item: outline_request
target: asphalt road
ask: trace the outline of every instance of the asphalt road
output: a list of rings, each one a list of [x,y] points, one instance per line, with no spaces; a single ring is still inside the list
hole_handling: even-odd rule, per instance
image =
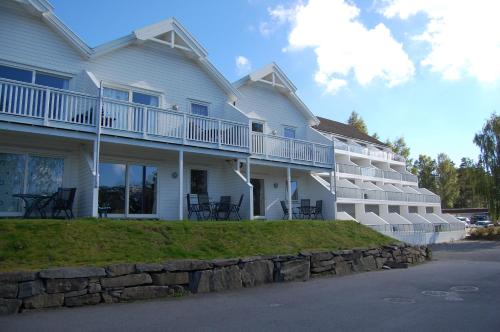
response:
[[[434,261],[408,269],[372,272],[336,278],[322,278],[304,282],[277,284],[229,293],[194,296],[178,299],[95,306],[34,312],[0,318],[0,331],[198,331],[288,331],[311,330],[342,331],[500,331],[500,242],[464,242],[455,244],[435,246]]]

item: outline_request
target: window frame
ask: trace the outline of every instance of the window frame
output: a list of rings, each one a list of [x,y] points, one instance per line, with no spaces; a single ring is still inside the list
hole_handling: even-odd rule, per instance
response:
[[[285,125],[283,127],[283,137],[290,139],[297,139],[297,128],[293,126]],[[288,130],[292,130],[294,134],[294,137],[290,137],[286,136],[286,131]]]
[[[160,197],[160,168],[158,164],[152,163],[136,160],[126,160],[128,161],[113,159],[106,159],[102,161],[101,160],[100,164],[118,164],[125,165],[125,196],[124,213],[108,213],[108,217],[113,218],[127,218],[131,217],[136,218],[157,218],[159,214],[158,210],[159,206],[158,202]],[[129,195],[130,185],[129,170],[130,166],[136,166],[155,167],[157,172],[156,191],[155,203],[156,205],[156,212],[152,214],[134,214],[129,212]]]
[[[199,167],[200,168],[191,168],[189,171],[189,181],[188,186],[189,184],[188,192],[191,194],[200,194],[198,193],[193,193],[192,190],[192,183],[193,179],[192,172],[195,171],[204,171],[206,175],[206,186],[207,192],[206,192],[208,195],[209,185],[209,171],[208,169]]]
[[[21,70],[30,71],[32,75],[31,76],[31,82],[17,81],[22,82],[50,88],[53,89],[68,91],[70,86],[71,81],[76,75],[64,72],[61,72],[49,69],[26,65],[22,65],[5,61],[0,61],[0,65],[17,69]],[[52,76],[67,80],[68,82],[68,88],[66,89],[55,88],[43,85],[35,84],[36,78],[37,73],[43,74],[48,76]],[[13,80],[16,81],[18,80]]]
[[[265,132],[265,123],[264,121],[256,120],[251,120],[251,124],[252,126],[251,130],[252,132],[264,134]],[[253,130],[253,126],[254,122],[256,124],[260,124],[262,127],[262,132],[255,131]]]
[[[62,172],[62,181],[61,185],[63,188],[66,184],[66,169],[67,159],[65,155],[60,154],[56,154],[48,152],[46,153],[42,151],[38,152],[34,152],[22,149],[23,150],[11,149],[7,148],[7,149],[1,151],[1,153],[7,154],[11,154],[20,155],[24,156],[23,167],[23,173],[22,194],[27,193],[28,188],[29,166],[30,157],[48,158],[55,159],[61,159],[63,163]],[[0,217],[9,217],[22,216],[24,213],[24,208],[22,208],[21,211],[12,211],[10,212],[0,211]]]
[[[164,94],[159,91],[143,89],[127,85],[111,82],[103,82],[103,88],[107,88],[117,90],[123,91],[128,93],[128,99],[126,102],[135,104],[144,105],[148,107],[162,108],[164,104]],[[148,95],[153,96],[158,98],[158,106],[149,105],[138,103],[133,103],[133,93],[135,92]],[[111,97],[107,99],[112,99]]]
[[[188,113],[195,116],[209,117],[212,112],[211,111],[211,103],[209,102],[197,99],[194,99],[188,98],[187,101],[188,106],[187,107]],[[192,112],[192,106],[193,104],[197,104],[199,105],[206,106],[207,108],[207,115],[203,115],[195,114]]]

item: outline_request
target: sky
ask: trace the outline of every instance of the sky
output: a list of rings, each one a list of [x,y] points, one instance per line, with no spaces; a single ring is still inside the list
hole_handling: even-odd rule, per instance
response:
[[[135,29],[172,17],[176,18],[208,51],[210,61],[231,82],[273,61],[279,65],[296,86],[298,95],[316,115],[345,122],[353,110],[359,113],[366,123],[370,134],[377,133],[383,141],[403,136],[410,148],[412,159],[424,153],[434,158],[443,151],[458,165],[462,156],[477,160],[479,150],[473,143],[474,134],[479,131],[490,114],[499,111],[500,99],[500,21],[496,18],[500,9],[500,1],[494,0],[244,0],[201,1],[197,0],[90,0],[82,1],[52,0],[57,15],[91,47],[128,34]]]

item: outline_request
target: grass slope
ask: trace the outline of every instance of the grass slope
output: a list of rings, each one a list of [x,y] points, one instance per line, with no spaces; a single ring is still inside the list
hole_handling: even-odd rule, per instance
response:
[[[42,220],[0,220],[0,271],[27,269],[37,269],[58,266],[103,265],[114,263],[131,262],[160,262],[170,259],[192,258],[205,259],[238,257],[258,255],[296,253],[301,250],[324,249],[345,249],[357,247],[373,247],[397,242],[355,222],[297,221],[194,222],[173,222],[106,220],[83,219],[70,221]]]

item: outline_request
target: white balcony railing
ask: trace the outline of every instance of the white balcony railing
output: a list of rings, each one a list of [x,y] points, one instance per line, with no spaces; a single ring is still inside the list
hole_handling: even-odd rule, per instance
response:
[[[388,160],[392,160],[401,162],[405,162],[405,159],[403,157],[391,152],[383,151],[372,148],[370,148],[355,144],[351,144],[341,141],[335,140],[335,149],[338,150],[348,151],[353,153],[366,155],[375,157],[381,159]]]
[[[342,198],[373,200],[389,201],[410,202],[440,203],[440,197],[436,195],[417,194],[411,193],[396,192],[377,190],[360,189],[356,188],[342,187],[337,187],[337,197]]]
[[[332,165],[332,146],[294,139],[260,133],[256,132],[252,132],[252,154],[269,159],[288,161],[298,161],[302,163],[324,165]]]
[[[226,120],[183,113],[173,110],[99,97],[76,92],[4,79],[0,79],[0,116],[7,121],[92,132],[96,132],[99,124],[104,134],[108,134],[188,145],[251,153],[256,157],[302,164],[330,167],[333,159],[333,146],[300,140],[249,132],[249,123],[240,123]],[[101,104],[103,109],[98,111]]]
[[[409,182],[418,183],[418,177],[412,174],[406,173],[403,174],[395,171],[387,171],[372,167],[362,167],[357,165],[341,164],[337,164],[337,172],[350,174],[359,175],[370,177],[374,177],[401,181],[401,180]]]

